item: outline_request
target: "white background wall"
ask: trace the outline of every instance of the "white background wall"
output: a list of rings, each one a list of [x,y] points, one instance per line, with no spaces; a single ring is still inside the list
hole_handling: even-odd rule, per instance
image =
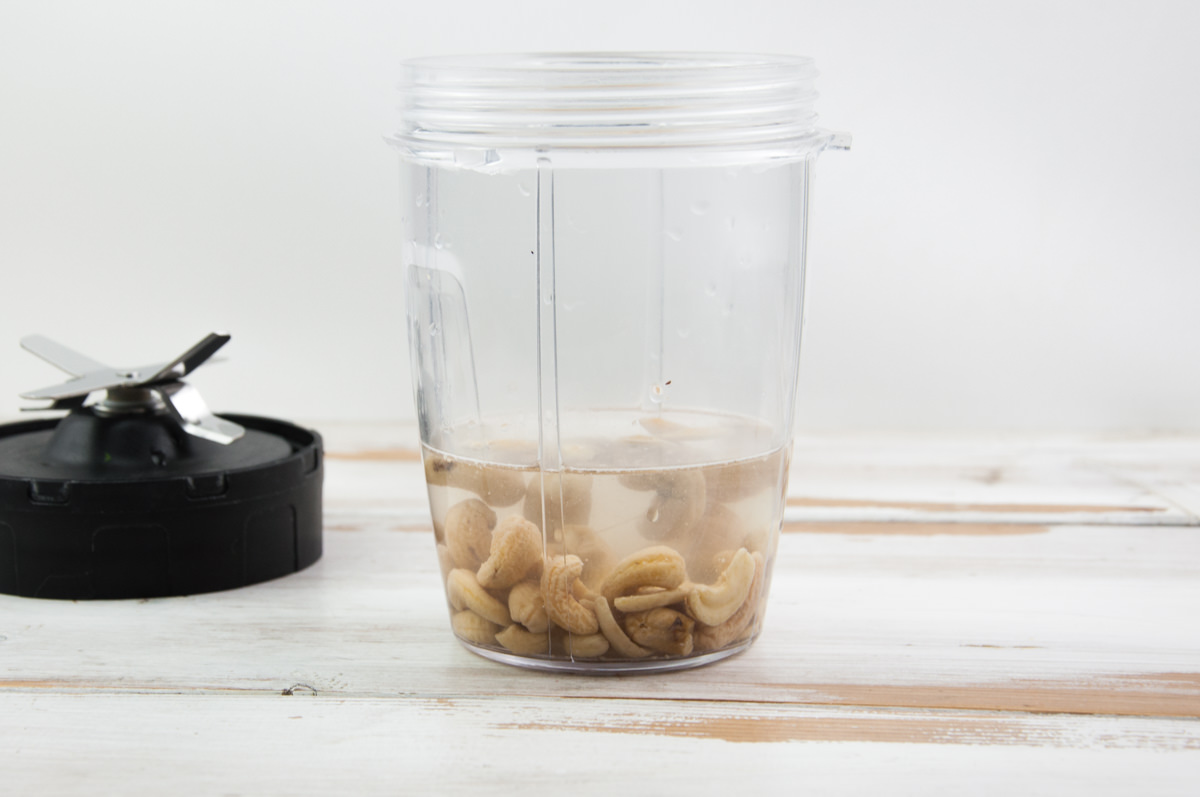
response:
[[[0,2],[0,418],[18,414],[17,392],[57,381],[59,373],[17,348],[20,335],[39,331],[105,360],[127,365],[169,357],[215,327],[234,333],[225,363],[202,370],[194,380],[216,409],[320,420],[412,417],[403,334],[396,159],[382,139],[396,124],[394,85],[402,58],[451,52],[592,49],[746,50],[808,54],[818,60],[823,124],[855,133],[853,152],[824,155],[818,170],[810,245],[810,305],[802,367],[801,430],[1200,431],[1200,2],[823,2],[610,0],[588,5],[551,0],[388,2],[4,2]]]

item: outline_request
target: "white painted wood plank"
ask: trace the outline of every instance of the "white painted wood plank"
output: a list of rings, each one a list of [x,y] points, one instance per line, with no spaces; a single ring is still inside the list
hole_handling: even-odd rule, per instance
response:
[[[1200,632],[1193,618],[1200,603],[1200,535],[1187,528],[1061,527],[1022,536],[787,534],[781,542],[764,637],[747,653],[710,667],[658,677],[602,679],[527,672],[485,661],[464,651],[450,635],[430,532],[389,532],[387,522],[346,515],[331,520],[324,559],[307,571],[273,582],[225,593],[141,602],[60,602],[0,597],[0,689],[103,691],[243,691],[273,693],[305,683],[323,695],[374,696],[401,694],[448,696],[502,694],[738,700],[1200,715]]]
[[[322,696],[31,695],[4,694],[0,696],[0,757],[6,793],[17,794],[441,794],[469,792],[546,794],[681,793],[1020,794],[1187,794],[1200,762],[1200,726],[1195,722],[1165,719],[1021,715],[971,712],[905,712],[793,706],[725,705],[582,699],[333,699]]]
[[[1033,439],[931,439],[816,438],[797,440],[788,495],[804,500],[791,506],[790,520],[897,520],[915,522],[976,522],[1087,523],[1196,525],[1200,516],[1162,494],[1158,488],[1165,475],[1200,485],[1200,440],[1146,438],[1127,440]]]
[[[485,661],[459,647],[448,631],[412,428],[355,426],[324,430],[328,444],[326,557],[302,574],[233,592],[140,602],[70,603],[0,597],[0,772],[13,793],[382,793],[521,788],[533,794],[660,790],[722,794],[747,788],[868,793],[1191,794],[1200,764],[1200,633],[1194,619],[1200,605],[1199,446],[1188,440],[1084,441],[800,441],[792,474],[792,523],[781,542],[765,635],[749,652],[708,668],[659,676],[592,678],[529,672]]]

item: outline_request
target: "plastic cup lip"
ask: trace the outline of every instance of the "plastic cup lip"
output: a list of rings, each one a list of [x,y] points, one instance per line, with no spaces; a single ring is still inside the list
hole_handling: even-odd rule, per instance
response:
[[[519,75],[548,74],[555,73],[565,75],[653,72],[659,74],[704,73],[714,70],[731,70],[777,69],[781,67],[804,68],[817,75],[812,57],[785,54],[690,51],[560,51],[554,52],[463,54],[427,56],[403,60],[402,66],[421,69],[435,69],[447,75],[462,75],[485,72],[499,79],[513,79]]]
[[[738,148],[765,142],[809,142],[816,131],[814,78],[818,75],[813,60],[806,56],[717,52],[617,52],[613,51],[428,56],[404,61],[400,85],[402,126],[392,141],[402,147],[426,153],[442,148],[521,149]]]

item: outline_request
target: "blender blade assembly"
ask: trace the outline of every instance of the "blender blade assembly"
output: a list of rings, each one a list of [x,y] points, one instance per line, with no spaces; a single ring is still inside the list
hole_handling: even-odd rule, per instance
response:
[[[323,441],[316,432],[273,418],[212,413],[196,388],[183,381],[231,339],[227,333],[212,332],[174,359],[130,368],[115,368],[40,335],[23,337],[21,346],[71,376],[67,381],[21,394],[22,398],[50,402],[42,410],[66,411],[61,417],[0,424],[0,594],[69,599],[155,597],[198,593],[244,586],[303,570],[322,556]]]

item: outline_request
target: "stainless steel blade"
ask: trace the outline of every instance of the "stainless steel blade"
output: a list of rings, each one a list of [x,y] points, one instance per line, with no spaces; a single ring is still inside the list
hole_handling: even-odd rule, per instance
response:
[[[245,429],[238,424],[218,417],[212,414],[196,389],[181,382],[170,382],[157,388],[172,414],[187,433],[224,445],[230,444],[245,435]]]
[[[39,407],[22,407],[19,409],[23,412],[60,411],[68,411],[82,407],[85,403],[87,399],[87,395],[81,395],[63,399],[55,400],[48,405]]]
[[[189,374],[202,364],[230,340],[231,336],[227,333],[217,332],[212,332],[177,358],[165,364],[151,377],[146,381],[151,382],[163,379],[178,378]]]
[[[142,383],[138,372],[120,372],[104,366],[104,370],[89,373],[63,383],[20,394],[22,398],[35,400],[42,399],[55,400],[87,395],[89,393],[110,388],[135,386]]]
[[[113,370],[108,366],[41,335],[24,336],[19,343],[22,347],[49,363],[71,375],[77,377],[96,372]]]

